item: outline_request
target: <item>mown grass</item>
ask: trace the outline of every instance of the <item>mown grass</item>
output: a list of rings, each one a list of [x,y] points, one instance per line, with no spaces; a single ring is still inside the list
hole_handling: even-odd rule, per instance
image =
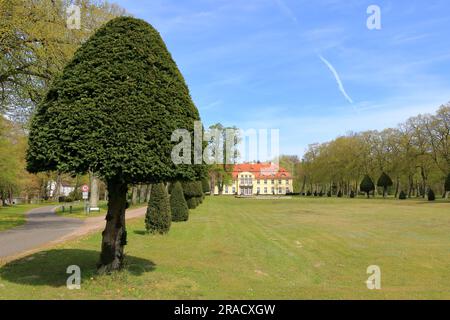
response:
[[[170,233],[165,236],[145,235],[143,218],[128,224],[127,266],[123,272],[108,276],[97,276],[95,272],[101,237],[99,233],[27,257],[4,265],[0,267],[0,298],[29,299],[339,299],[450,299],[450,202],[431,203],[420,200],[407,201],[322,198],[298,198],[278,200],[255,200],[226,197],[207,197],[203,205],[192,211],[188,222],[173,224]],[[379,265],[382,273],[382,290],[368,291],[365,282],[369,275],[365,272],[370,265]],[[81,290],[68,290],[65,285],[68,276],[65,272],[68,265],[79,265],[82,271]]]
[[[82,200],[78,202],[66,203],[60,203],[60,205],[56,212],[57,215],[68,217],[83,219],[90,217],[98,216],[100,215],[104,216],[107,211],[107,201],[99,201],[99,205],[100,211],[92,211],[88,213],[85,212],[85,204]]]
[[[84,202],[80,201],[81,202],[67,203],[61,203],[59,208],[56,210],[56,214],[61,216],[81,219],[85,219],[90,217],[101,216],[105,216],[108,208],[107,201],[99,201],[99,205],[100,211],[92,211],[88,213],[85,212],[85,206]],[[129,209],[139,208],[140,207],[147,206],[146,202],[141,204],[131,205]],[[70,206],[72,206],[72,211],[70,211]],[[64,209],[61,207],[64,206]]]
[[[4,207],[0,206],[0,231],[2,231],[13,228],[17,227],[25,223],[25,214],[29,211],[33,209],[38,207],[52,205],[52,203],[45,203],[41,204],[28,204],[8,206]]]

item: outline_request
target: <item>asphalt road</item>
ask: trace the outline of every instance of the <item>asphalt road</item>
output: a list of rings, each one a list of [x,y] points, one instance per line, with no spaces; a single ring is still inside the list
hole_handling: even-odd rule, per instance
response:
[[[83,225],[83,221],[79,219],[60,217],[54,213],[55,207],[42,207],[30,211],[26,216],[26,223],[22,226],[12,229],[6,231],[0,232],[0,258],[14,255],[34,249],[72,233]]]

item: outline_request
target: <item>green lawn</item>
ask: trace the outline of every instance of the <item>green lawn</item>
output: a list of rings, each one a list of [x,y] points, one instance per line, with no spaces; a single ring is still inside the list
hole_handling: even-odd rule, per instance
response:
[[[0,231],[2,231],[13,228],[17,227],[25,223],[25,213],[33,209],[38,207],[51,205],[51,203],[46,203],[44,204],[31,204],[17,205],[5,207],[0,207]]]
[[[85,212],[84,202],[80,202],[59,204],[62,205],[57,209],[56,213],[61,216],[84,219],[91,217],[98,216],[105,216],[107,212],[107,201],[99,201],[99,205],[100,211],[94,211],[87,214]],[[141,204],[131,205],[130,209],[142,207],[143,206],[147,206],[146,202]],[[70,212],[69,206],[72,206],[72,212]],[[62,206],[65,207],[63,212]]]
[[[61,203],[59,207],[56,212],[58,215],[63,216],[84,219],[90,217],[102,215],[106,215],[107,209],[107,201],[99,201],[99,205],[100,211],[93,211],[88,214],[85,213],[85,205],[83,201],[72,203]],[[70,206],[72,207],[72,211],[70,213]]]
[[[0,298],[27,299],[124,299],[271,299],[363,299],[423,299],[427,298],[450,299],[450,203],[438,202],[352,199],[300,198],[277,200],[253,200],[222,197],[207,197],[203,205],[192,211],[189,223],[175,223],[167,236],[151,236],[144,233],[143,219],[134,221],[128,225],[127,267],[125,271],[111,276],[96,276],[95,271],[101,237],[100,233],[35,254],[0,267]],[[80,265],[82,272],[82,290],[68,290],[65,286],[67,265]],[[368,291],[365,282],[368,277],[366,270],[369,265],[379,265],[382,273],[382,290]]]

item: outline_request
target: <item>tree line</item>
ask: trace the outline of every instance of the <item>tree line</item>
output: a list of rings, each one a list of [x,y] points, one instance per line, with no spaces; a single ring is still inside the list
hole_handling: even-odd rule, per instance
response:
[[[450,103],[440,107],[435,114],[423,114],[409,119],[395,128],[390,128],[380,131],[368,131],[357,133],[350,133],[325,143],[310,144],[301,162],[293,162],[296,169],[297,191],[305,193],[328,193],[349,195],[353,192],[366,192],[361,186],[364,179],[370,179],[374,185],[374,192],[385,195],[389,191],[397,198],[403,191],[407,197],[426,197],[430,189],[445,196],[450,190]]]

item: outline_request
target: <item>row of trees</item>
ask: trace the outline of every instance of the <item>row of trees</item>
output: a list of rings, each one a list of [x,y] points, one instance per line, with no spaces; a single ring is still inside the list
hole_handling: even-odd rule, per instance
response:
[[[162,183],[152,185],[150,198],[147,210],[145,221],[147,232],[154,234],[164,234],[169,232],[171,224],[171,222],[183,222],[188,220],[189,216],[189,209],[194,209],[203,202],[204,196],[201,181],[195,181],[193,182],[177,182],[169,184],[168,188]]]
[[[295,175],[300,184],[297,188],[304,192],[309,191],[326,192],[330,190],[334,193],[341,192],[350,196],[351,191],[357,192],[362,191],[359,185],[366,175],[380,187],[381,192],[385,195],[389,188],[397,198],[402,190],[410,197],[426,197],[428,190],[432,189],[442,194],[450,190],[448,184],[450,169],[450,104],[439,107],[438,111],[434,114],[421,115],[411,118],[396,128],[392,128],[381,131],[369,131],[358,133],[351,133],[326,143],[310,145],[301,163],[297,162],[294,166],[297,170]]]

